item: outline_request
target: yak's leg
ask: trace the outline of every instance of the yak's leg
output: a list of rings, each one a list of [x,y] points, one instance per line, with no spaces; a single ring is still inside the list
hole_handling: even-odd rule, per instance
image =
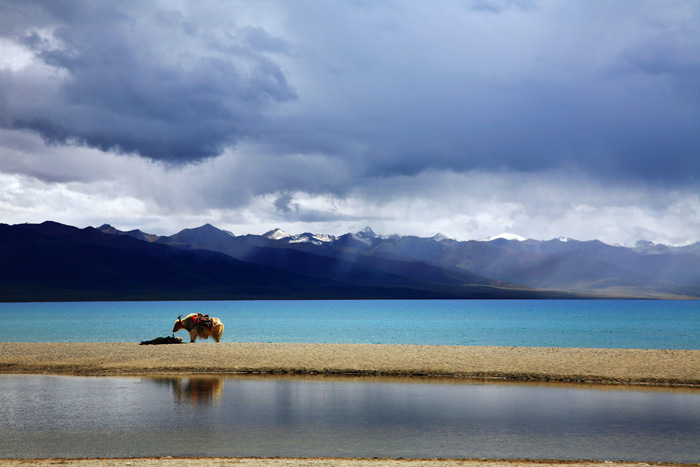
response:
[[[222,335],[223,333],[223,328],[224,328],[223,324],[217,324],[214,328],[212,334],[212,336],[217,343],[219,343]]]
[[[191,343],[195,343],[197,338],[197,333],[196,328],[194,328],[190,331],[189,332],[191,340]]]

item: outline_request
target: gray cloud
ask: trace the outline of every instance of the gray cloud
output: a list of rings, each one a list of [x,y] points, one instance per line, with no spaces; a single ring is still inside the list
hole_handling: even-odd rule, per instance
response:
[[[293,198],[290,193],[284,193],[279,195],[277,199],[274,202],[275,209],[279,212],[286,214],[288,214],[292,212],[293,207],[296,207],[298,210],[298,206],[292,205],[291,202]]]
[[[125,229],[137,228],[159,234],[171,234],[183,228],[211,223],[239,234],[264,232],[279,226],[292,233],[312,232],[340,234],[370,226],[379,234],[397,233],[430,236],[440,232],[459,239],[484,238],[507,230],[531,238],[547,239],[564,235],[584,240],[596,238],[611,243],[633,243],[640,238],[673,243],[698,240],[700,233],[700,196],[690,188],[669,190],[644,184],[611,184],[561,170],[535,173],[472,171],[426,171],[414,176],[396,176],[361,180],[341,196],[313,194],[325,190],[311,181],[345,187],[347,181],[332,178],[344,169],[324,159],[265,155],[252,159],[251,154],[262,154],[262,148],[241,146],[234,151],[196,164],[168,166],[135,156],[126,157],[86,147],[46,145],[37,135],[24,130],[19,138],[16,130],[0,130],[0,142],[14,139],[15,150],[0,149],[0,217],[5,223],[36,222],[51,219],[79,226],[96,225],[108,222]],[[275,188],[283,173],[304,172],[309,180],[290,192]],[[41,163],[50,159],[51,167]],[[263,170],[273,166],[277,172]]]
[[[244,220],[275,228],[274,222],[329,223],[339,229],[369,223],[386,233],[406,228],[422,234],[429,228],[457,236],[458,224],[476,236],[494,234],[491,228],[520,227],[522,235],[578,235],[551,230],[565,226],[589,233],[594,221],[634,223],[636,230],[664,237],[648,212],[673,228],[672,239],[699,235],[695,213],[685,221],[677,205],[696,210],[700,175],[700,10],[694,2],[620,0],[612,2],[499,0],[445,1],[439,7],[423,2],[184,2],[30,1],[2,2],[0,11],[0,171],[25,183],[29,180],[97,198],[106,193],[122,200],[113,213],[126,219],[120,206],[138,203],[142,217],[161,222],[166,214],[196,220],[207,213],[233,223],[230,230],[241,231]],[[435,213],[424,229],[412,206]],[[629,236],[631,227],[610,228],[609,237]],[[466,205],[476,213],[472,216],[460,212]]]
[[[280,154],[320,154],[342,158],[368,176],[414,174],[433,169],[465,170],[506,168],[529,172],[569,166],[602,177],[685,183],[695,182],[700,172],[698,117],[700,110],[700,35],[697,9],[674,5],[655,8],[653,3],[620,1],[605,5],[479,0],[465,4],[446,2],[439,9],[417,3],[370,4],[297,2],[267,5],[275,14],[264,14],[247,4],[189,4],[174,10],[168,4],[128,2],[19,2],[6,9],[4,35],[29,47],[36,57],[35,67],[1,74],[0,122],[7,128],[30,128],[52,142],[81,141],[98,149],[132,152],[161,161],[188,162],[218,155],[243,139],[266,145]],[[624,37],[618,32],[620,21],[626,26]]]
[[[193,24],[182,19],[180,14],[139,2],[91,2],[79,4],[72,2],[19,2],[2,11],[7,20],[17,19],[17,24],[4,35],[25,44],[45,67],[43,77],[35,69],[3,74],[0,78],[3,96],[0,100],[1,123],[7,128],[26,128],[38,131],[47,141],[64,143],[74,138],[98,149],[140,154],[150,158],[174,162],[195,160],[219,155],[224,148],[250,132],[251,125],[271,103],[292,100],[297,96],[284,74],[271,55],[284,52],[284,41],[271,35],[260,27],[239,27],[234,23],[218,25],[232,27],[218,37],[207,30],[209,24]],[[41,11],[36,22],[27,12]],[[31,93],[31,104],[23,98]]]
[[[295,64],[313,79],[314,89],[299,85],[300,118],[285,121],[284,131],[270,136],[281,152],[322,150],[360,164],[364,174],[375,177],[421,173],[426,170],[508,169],[529,172],[566,167],[614,182],[639,180],[660,184],[695,184],[700,173],[699,99],[691,98],[698,92],[700,32],[697,9],[671,3],[662,11],[647,2],[614,2],[602,4],[540,2],[535,8],[506,8],[495,2],[486,15],[476,2],[466,9],[448,2],[436,11],[426,6],[353,8],[343,5],[292,12],[298,23],[297,41],[308,46]],[[314,37],[324,37],[323,48],[311,47]]]

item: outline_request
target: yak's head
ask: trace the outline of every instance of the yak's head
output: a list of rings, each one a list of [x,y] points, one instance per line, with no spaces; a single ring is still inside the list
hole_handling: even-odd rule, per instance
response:
[[[181,321],[182,315],[179,315],[177,319],[174,324],[173,333],[178,331],[183,328],[182,319]]]

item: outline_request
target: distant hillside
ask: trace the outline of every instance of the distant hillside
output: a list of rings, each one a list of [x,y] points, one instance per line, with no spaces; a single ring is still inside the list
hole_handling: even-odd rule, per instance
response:
[[[279,229],[260,235],[236,236],[207,225],[199,228],[189,229],[169,237],[159,237],[156,242],[181,248],[214,250],[244,261],[356,284],[362,276],[368,284],[370,276],[361,274],[362,268],[370,268],[407,279],[442,284],[468,284],[516,290],[547,290],[601,297],[700,298],[700,243],[677,247],[640,242],[633,247],[613,246],[597,241],[582,241],[560,238],[547,241],[525,240],[513,234],[504,234],[482,241],[457,241],[438,234],[430,238],[397,235],[379,236],[368,228],[356,233],[334,236],[310,233],[291,235]]]
[[[195,248],[183,242],[197,240],[208,242],[206,231],[220,239],[221,231],[212,227],[190,232],[192,236],[181,235],[172,242],[126,234],[102,225],[109,234],[93,228],[80,229],[52,222],[39,224],[0,225],[0,301],[154,300],[255,299],[348,299],[371,298],[532,298],[565,297],[569,295],[536,291],[485,280],[473,283],[456,275],[444,280],[432,280],[428,277],[399,275],[368,265],[319,257],[304,256],[304,252],[286,251],[287,257],[274,259],[270,254],[284,250],[249,248],[250,254],[258,258],[256,263],[242,261],[216,251]],[[332,268],[342,272],[324,275]],[[238,238],[224,232],[231,239]],[[178,243],[179,248],[167,243]]]

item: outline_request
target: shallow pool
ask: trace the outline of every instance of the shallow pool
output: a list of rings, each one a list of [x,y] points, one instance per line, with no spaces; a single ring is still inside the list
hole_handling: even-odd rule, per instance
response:
[[[354,379],[218,377],[164,378],[125,378],[0,375],[0,457],[255,456],[278,456],[508,458],[537,458],[691,462],[700,462],[700,390],[632,390],[628,389],[435,381]]]

